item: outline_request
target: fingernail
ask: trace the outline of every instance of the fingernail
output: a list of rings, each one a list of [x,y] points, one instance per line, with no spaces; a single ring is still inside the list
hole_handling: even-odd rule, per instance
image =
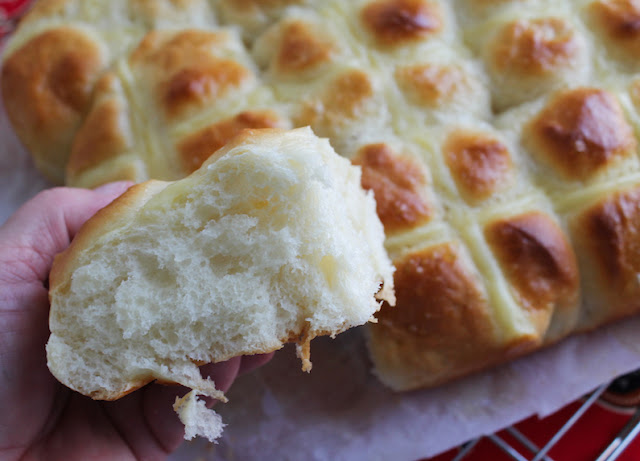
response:
[[[93,191],[103,195],[109,195],[111,196],[116,195],[120,195],[126,191],[130,187],[135,183],[128,181],[117,181],[119,182],[114,182],[103,185],[98,187]]]

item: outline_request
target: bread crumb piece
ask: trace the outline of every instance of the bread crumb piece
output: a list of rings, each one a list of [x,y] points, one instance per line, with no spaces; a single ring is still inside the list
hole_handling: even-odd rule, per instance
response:
[[[224,425],[220,416],[214,411],[207,408],[204,401],[197,399],[198,395],[196,391],[192,390],[181,398],[177,397],[173,405],[173,409],[178,414],[180,421],[185,425],[185,432],[184,439],[191,440],[197,436],[205,437],[211,442],[217,443],[216,441],[222,434]]]

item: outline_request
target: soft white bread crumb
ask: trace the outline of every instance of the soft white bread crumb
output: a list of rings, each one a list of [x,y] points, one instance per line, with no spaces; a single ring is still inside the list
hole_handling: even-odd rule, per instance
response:
[[[245,131],[210,158],[200,169],[187,178],[172,183],[152,181],[135,186],[85,224],[68,250],[56,258],[50,277],[50,337],[47,347],[49,369],[64,385],[97,399],[116,399],[155,379],[185,385],[202,394],[225,400],[212,381],[202,379],[197,364],[223,361],[235,356],[271,352],[289,341],[296,341],[305,364],[310,365],[308,342],[317,335],[333,335],[371,320],[383,299],[393,304],[393,268],[383,247],[384,231],[376,214],[374,197],[360,187],[360,169],[335,153],[327,141],[316,137],[310,129]]]
[[[222,434],[224,426],[220,415],[207,408],[205,402],[198,399],[196,391],[191,391],[181,398],[177,397],[173,407],[185,427],[185,432],[184,439],[191,440],[197,436],[206,437],[210,442],[215,442]]]

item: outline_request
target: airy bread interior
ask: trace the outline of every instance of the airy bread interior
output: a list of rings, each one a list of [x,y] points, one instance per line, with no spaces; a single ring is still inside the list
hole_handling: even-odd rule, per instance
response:
[[[48,365],[54,375],[67,386],[96,399],[115,399],[155,379],[178,383],[219,399],[225,399],[212,382],[201,378],[197,364],[223,361],[235,356],[274,351],[290,340],[298,342],[304,369],[310,369],[308,342],[316,336],[338,333],[371,320],[382,299],[394,303],[392,267],[383,246],[384,234],[372,194],[360,187],[360,169],[335,153],[326,140],[318,138],[308,128],[293,130],[247,130],[214,155],[195,174],[174,183],[153,181],[137,185],[85,224],[70,248],[56,258],[50,280],[50,338],[47,345]]]

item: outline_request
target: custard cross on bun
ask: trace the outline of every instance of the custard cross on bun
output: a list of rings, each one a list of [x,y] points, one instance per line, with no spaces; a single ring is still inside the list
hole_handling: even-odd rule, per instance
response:
[[[296,341],[304,370],[310,370],[309,341],[318,335],[334,335],[371,320],[383,300],[394,305],[393,268],[383,246],[384,234],[372,193],[362,190],[360,169],[335,153],[326,140],[316,137],[308,127],[289,131],[275,129],[245,130],[206,161],[198,171],[177,182],[149,181],[135,186],[87,222],[66,251],[56,257],[50,276],[50,336],[47,346],[48,367],[63,384],[95,399],[115,400],[154,380],[185,385],[196,393],[176,405],[194,418],[203,416],[195,394],[225,399],[213,382],[200,376],[198,364],[223,361],[236,356],[265,353],[279,349],[287,342]]]

